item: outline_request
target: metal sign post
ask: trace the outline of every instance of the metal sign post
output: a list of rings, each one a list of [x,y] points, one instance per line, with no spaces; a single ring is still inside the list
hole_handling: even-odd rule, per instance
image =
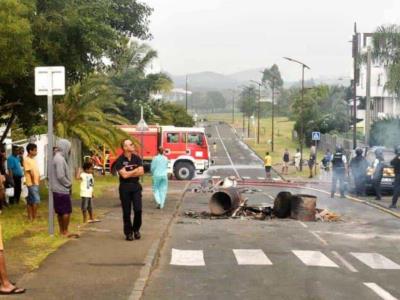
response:
[[[49,211],[48,222],[48,231],[50,235],[54,235],[54,203],[52,189],[52,184],[53,170],[52,166],[53,150],[53,138],[54,134],[53,129],[53,95],[65,95],[65,67],[37,67],[35,70],[35,95],[39,96],[43,95],[47,95],[48,119],[48,134],[47,157],[47,166],[48,190],[48,207]]]
[[[317,168],[317,164],[318,158],[317,160],[318,154],[317,156],[318,150],[318,141],[320,141],[320,134],[321,136],[320,132],[312,132],[312,140],[315,141],[315,160],[314,169],[314,173],[316,176]]]

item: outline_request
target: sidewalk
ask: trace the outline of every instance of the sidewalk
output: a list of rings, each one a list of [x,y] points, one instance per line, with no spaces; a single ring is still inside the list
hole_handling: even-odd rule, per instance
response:
[[[118,197],[117,189],[111,193],[112,197],[108,201],[111,208],[100,223],[90,224],[82,229],[82,235],[80,239],[70,241],[46,259],[39,269],[31,273],[26,274],[18,281],[18,285],[27,289],[26,295],[16,297],[22,299],[137,299],[140,295],[161,242],[181,202],[187,182],[177,181],[170,181],[166,207],[162,210],[157,209],[153,201],[150,187],[146,187],[143,192],[143,212],[142,239],[129,242],[125,241],[122,229],[122,214]]]

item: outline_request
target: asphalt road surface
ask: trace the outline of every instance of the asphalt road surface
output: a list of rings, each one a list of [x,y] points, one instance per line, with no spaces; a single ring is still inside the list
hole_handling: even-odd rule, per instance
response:
[[[318,197],[317,207],[326,208],[341,215],[342,222],[301,222],[289,219],[276,219],[259,221],[246,218],[232,219],[195,219],[184,216],[186,210],[207,211],[210,194],[196,193],[187,193],[181,208],[181,213],[172,226],[161,253],[158,264],[150,279],[144,295],[144,299],[359,299],[400,299],[400,220],[393,216],[371,207],[345,199],[337,198],[331,199],[326,192],[314,189],[272,186],[263,186],[265,175],[261,160],[237,138],[234,132],[229,126],[222,124],[205,127],[212,136],[209,140],[217,142],[217,151],[213,154],[216,164],[198,179],[223,177],[234,175],[250,182],[259,181],[258,192],[247,194],[250,204],[267,203],[271,205],[276,194],[283,190],[314,195]],[[279,182],[279,176],[274,173],[274,180]]]

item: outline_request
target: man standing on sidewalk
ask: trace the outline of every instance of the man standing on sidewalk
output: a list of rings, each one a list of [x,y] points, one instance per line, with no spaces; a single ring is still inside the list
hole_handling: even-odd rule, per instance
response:
[[[7,166],[9,170],[10,175],[13,177],[14,187],[14,196],[10,198],[10,204],[19,204],[21,192],[22,184],[23,173],[20,159],[19,154],[19,147],[14,145],[12,147],[12,154],[8,157],[7,162]]]
[[[394,190],[393,194],[392,203],[389,207],[390,208],[397,208],[397,204],[398,198],[400,195],[400,145],[395,146],[395,152],[396,156],[395,157],[391,162],[391,164],[394,168],[395,177]]]
[[[56,213],[59,226],[60,234],[65,237],[70,238],[79,238],[78,234],[69,233],[68,229],[70,221],[70,216],[72,212],[71,192],[72,186],[72,175],[68,163],[69,155],[70,157],[71,143],[67,140],[61,139],[57,141],[57,150],[54,155],[53,160],[53,168],[52,189],[54,200],[54,209]]]
[[[119,175],[119,193],[123,212],[124,232],[127,241],[132,241],[134,236],[135,239],[141,239],[140,230],[139,232],[142,222],[142,188],[138,178],[144,174],[142,159],[137,155],[135,153],[135,147],[133,143],[129,138],[122,141],[121,146],[123,153],[116,161],[114,167]],[[132,206],[134,213],[134,219],[132,224],[131,216]]]
[[[335,194],[336,190],[337,181],[339,181],[340,191],[340,195],[343,199],[344,197],[344,181],[346,173],[346,169],[347,159],[343,152],[343,148],[340,145],[336,147],[336,150],[332,160],[332,166],[333,172],[332,177],[331,198],[333,198]]]
[[[36,157],[37,153],[37,144],[29,143],[26,148],[27,152],[27,156],[24,160],[24,167],[26,183],[28,189],[27,206],[28,218],[31,222],[36,218],[38,206],[40,202],[39,186],[40,182],[40,174],[38,166],[34,158]]]

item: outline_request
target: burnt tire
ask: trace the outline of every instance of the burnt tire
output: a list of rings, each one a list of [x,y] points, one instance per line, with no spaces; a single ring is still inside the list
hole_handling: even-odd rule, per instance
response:
[[[193,164],[188,162],[178,162],[175,167],[174,169],[174,173],[175,177],[179,180],[192,180],[195,174],[195,168]]]
[[[274,201],[273,212],[274,215],[279,218],[287,218],[290,216],[291,210],[291,204],[292,194],[289,192],[280,192],[276,197]]]

